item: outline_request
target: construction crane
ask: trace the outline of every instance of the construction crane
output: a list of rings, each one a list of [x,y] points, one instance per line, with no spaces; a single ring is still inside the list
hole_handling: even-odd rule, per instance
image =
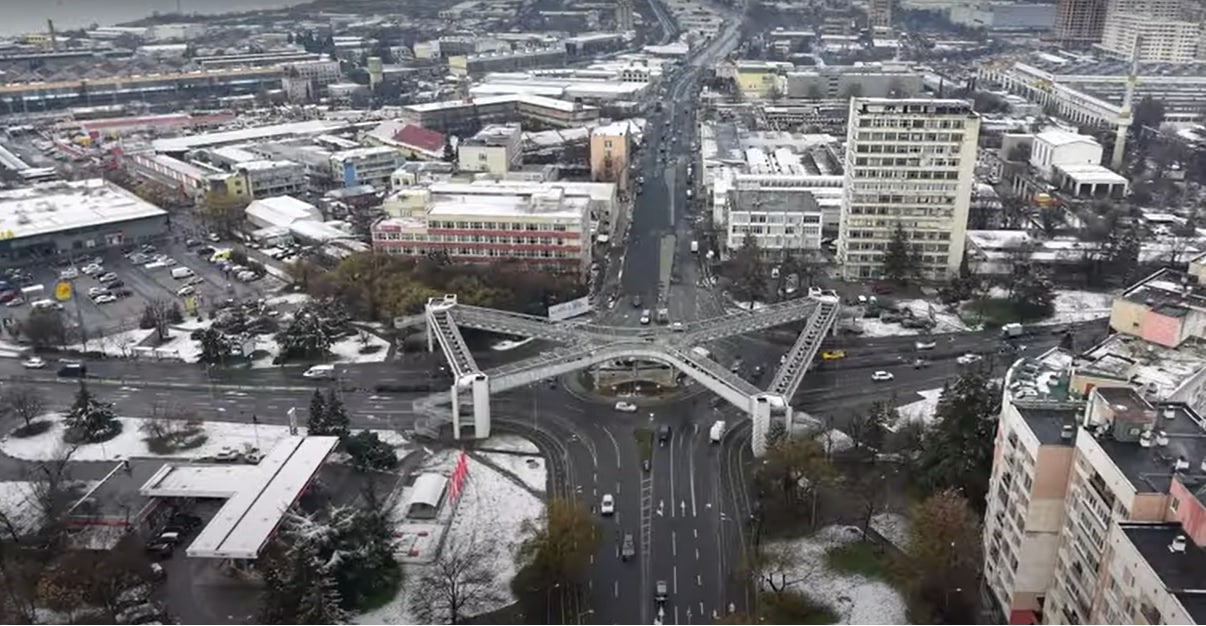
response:
[[[1137,35],[1134,41],[1122,104],[1120,108],[1116,124],[1116,135],[1111,162],[1111,167],[1116,171],[1121,171],[1124,158],[1128,132],[1133,120],[1133,107],[1134,93],[1138,78],[1139,64],[1142,35]]]

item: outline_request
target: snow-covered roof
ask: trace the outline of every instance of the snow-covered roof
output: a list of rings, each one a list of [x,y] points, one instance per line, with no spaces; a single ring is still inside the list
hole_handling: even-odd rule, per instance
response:
[[[187,549],[187,556],[208,558],[255,559],[287,511],[309,484],[326,458],[339,442],[337,437],[290,436],[281,441],[255,466],[166,464],[140,488],[140,494],[148,497],[227,498],[226,502]]]
[[[264,226],[288,226],[294,222],[302,220],[321,220],[322,216],[320,211],[312,204],[287,196],[278,196],[253,201],[245,211],[249,219]]]
[[[424,506],[434,509],[438,507],[443,497],[447,482],[447,478],[441,474],[433,473],[425,473],[416,478],[405,510],[408,516],[413,506]]]
[[[0,192],[0,237],[11,240],[60,232],[114,225],[141,219],[163,217],[167,212],[102,179],[97,178],[76,181],[44,183]]]

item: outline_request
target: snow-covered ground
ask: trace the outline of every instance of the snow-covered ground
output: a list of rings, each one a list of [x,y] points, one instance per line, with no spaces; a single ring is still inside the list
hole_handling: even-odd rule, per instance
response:
[[[828,569],[824,554],[831,548],[859,540],[859,532],[851,532],[847,527],[830,526],[811,536],[788,541],[785,547],[795,556],[794,565],[787,577],[797,591],[804,593],[816,601],[828,604],[839,617],[839,624],[906,624],[906,604],[900,593],[886,583],[861,576],[844,574]]]
[[[543,493],[547,486],[547,469],[544,458],[537,456],[524,456],[513,454],[485,452],[480,454],[485,458],[494,463],[499,467],[513,474],[532,490]]]
[[[1074,290],[1057,290],[1055,294],[1053,315],[1042,322],[1044,324],[1062,324],[1080,322],[1109,317],[1114,298],[1114,294]]]
[[[0,485],[0,511],[13,526],[18,529],[33,529],[37,527],[40,515],[39,508],[36,502],[33,483],[25,481],[2,481]]]
[[[933,319],[936,325],[928,331],[916,328],[907,328],[896,322],[884,322],[877,318],[858,318],[851,320],[847,318],[839,323],[846,326],[852,326],[861,329],[864,336],[871,337],[909,336],[927,333],[943,333],[964,332],[971,329],[949,307],[922,299],[899,301],[896,308],[910,310],[915,317]]]
[[[488,550],[484,557],[488,570],[494,574],[496,589],[504,600],[495,606],[477,607],[478,614],[496,610],[515,601],[509,588],[517,570],[515,555],[522,539],[521,527],[525,521],[539,518],[543,512],[543,503],[496,471],[470,458],[468,462],[468,477],[457,510],[445,539],[445,546],[479,544]],[[405,565],[402,590],[392,601],[378,609],[362,615],[355,621],[360,624],[419,624],[409,608],[410,592],[423,574],[424,565]],[[437,471],[447,475],[451,470],[460,451],[451,450],[438,453],[424,464],[424,471]]]
[[[201,350],[200,343],[191,338],[192,332],[207,327],[213,322],[191,319],[170,328],[168,339],[154,348],[140,347],[155,331],[151,329],[135,329],[91,339],[87,343],[86,350],[100,352],[112,357],[127,358],[172,359],[195,363],[200,357]],[[355,333],[332,344],[330,351],[335,363],[364,363],[385,361],[389,354],[390,342],[372,333]],[[265,334],[254,337],[254,349],[267,354],[252,361],[252,368],[278,367],[271,362],[280,351],[273,334]],[[375,350],[362,355],[361,350],[367,346],[375,346]],[[84,351],[84,344],[74,344],[69,349]]]
[[[123,425],[122,433],[108,442],[81,445],[70,456],[75,461],[94,461],[115,460],[136,457],[195,458],[212,456],[226,447],[241,451],[252,446],[267,451],[288,434],[288,427],[280,425],[258,425],[230,422],[203,422],[207,442],[196,448],[163,455],[150,453],[146,445],[141,427],[147,420],[140,418],[119,418]],[[14,458],[32,461],[52,460],[60,457],[68,446],[62,441],[63,427],[61,415],[52,413],[42,417],[54,421],[53,427],[43,434],[27,438],[6,437],[0,440],[0,452]],[[405,439],[395,431],[376,431],[383,440],[395,446],[406,445]]]
[[[901,550],[907,550],[909,543],[909,522],[907,517],[898,513],[879,513],[872,517],[870,524],[871,528]]]
[[[516,452],[530,454],[539,454],[539,449],[536,444],[527,439],[517,435],[505,434],[493,436],[483,442],[479,443],[478,448],[493,450]]]
[[[893,430],[909,422],[918,422],[924,425],[929,425],[934,419],[939,399],[942,392],[941,388],[918,391],[917,393],[922,399],[902,405],[896,408],[900,419],[893,425],[889,425],[889,429]]]

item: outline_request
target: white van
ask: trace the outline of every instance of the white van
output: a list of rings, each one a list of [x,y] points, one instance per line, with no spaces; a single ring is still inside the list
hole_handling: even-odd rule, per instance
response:
[[[193,271],[186,267],[178,267],[171,270],[171,274],[172,278],[178,280],[192,277],[195,275]]]
[[[699,249],[699,245],[698,241],[694,240],[690,242],[690,249],[691,253],[698,253]]]
[[[726,429],[726,423],[722,420],[717,420],[712,426],[710,432],[710,441],[713,443],[719,443],[723,437]]]
[[[317,365],[313,366],[303,373],[303,377],[310,379],[331,379],[335,378],[335,370],[334,365],[325,364],[323,365]]]
[[[28,300],[43,293],[45,290],[43,284],[34,284],[22,288],[21,291],[22,297]]]

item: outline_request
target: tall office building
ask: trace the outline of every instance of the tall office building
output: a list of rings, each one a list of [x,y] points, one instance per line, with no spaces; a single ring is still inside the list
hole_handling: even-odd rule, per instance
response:
[[[870,0],[868,11],[868,25],[872,28],[890,28],[892,24],[892,4],[893,0]]]
[[[1107,0],[1059,0],[1053,32],[1054,39],[1063,46],[1087,46],[1101,41],[1107,12]]]
[[[961,265],[976,156],[980,120],[967,100],[916,98],[912,99],[852,98],[850,104],[842,208],[839,227],[838,256],[846,279],[876,277],[882,273],[884,250],[900,226],[919,259],[918,269],[923,277],[940,280],[955,275]]]
[[[616,26],[618,31],[625,32],[634,30],[634,13],[633,0],[616,0]]]

